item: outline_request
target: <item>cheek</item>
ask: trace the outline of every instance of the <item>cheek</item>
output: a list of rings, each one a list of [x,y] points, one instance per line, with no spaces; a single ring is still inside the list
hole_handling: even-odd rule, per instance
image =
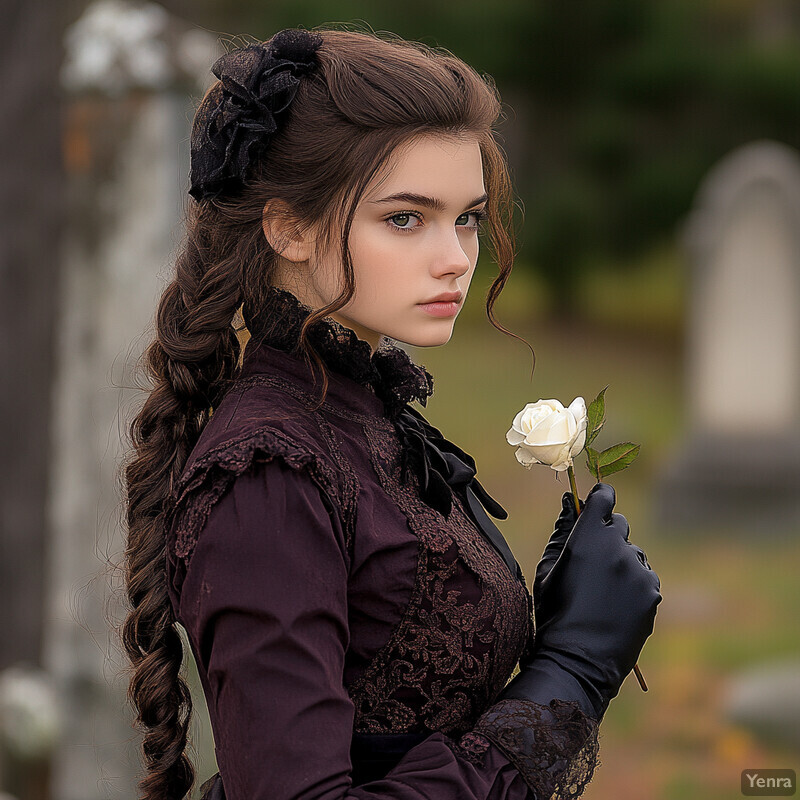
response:
[[[477,266],[479,251],[479,247],[477,241],[475,241],[469,245],[469,246],[465,251],[470,262],[470,268],[465,276],[468,281],[471,281]]]
[[[354,271],[368,274],[374,270],[379,270],[382,264],[396,252],[396,248],[392,247],[393,243],[388,235],[388,231],[382,230],[382,225],[371,225],[358,229],[354,228],[350,238],[350,250],[352,256]]]
[[[478,258],[480,245],[478,236],[473,233],[464,233],[462,241],[462,248],[469,258],[474,268]]]
[[[357,237],[351,237],[350,245],[359,302],[372,303],[379,299],[402,294],[404,285],[407,291],[407,280],[403,280],[408,273],[408,259],[403,250],[393,238],[383,234],[379,229],[368,233],[362,233]]]

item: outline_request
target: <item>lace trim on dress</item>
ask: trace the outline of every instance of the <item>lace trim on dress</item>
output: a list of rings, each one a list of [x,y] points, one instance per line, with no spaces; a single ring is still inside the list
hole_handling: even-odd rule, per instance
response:
[[[297,470],[304,469],[329,499],[335,509],[340,510],[348,550],[351,545],[355,524],[358,487],[355,476],[328,464],[315,453],[302,447],[280,431],[272,428],[261,428],[230,440],[210,450],[195,462],[181,480],[171,512],[171,518],[182,509],[174,534],[173,553],[184,559],[190,558],[197,540],[198,533],[204,526],[213,507],[237,477],[249,469],[253,463],[265,463],[278,456],[290,467]]]
[[[486,751],[492,743],[499,747],[519,771],[537,799],[572,800],[581,796],[599,764],[599,725],[581,711],[576,703],[553,699],[547,707],[520,699],[507,699],[496,703],[481,716],[473,730],[467,733],[457,742],[447,742],[454,752],[480,766],[484,764]]]
[[[390,421],[380,418],[365,428],[372,464],[385,491],[402,511],[420,542],[418,566],[413,592],[403,617],[384,647],[348,690],[355,707],[354,729],[358,732],[385,733],[436,731],[455,737],[467,732],[507,682],[530,634],[532,601],[525,583],[512,575],[501,557],[479,532],[464,510],[460,497],[454,493],[452,512],[447,519],[422,501],[414,473],[406,484],[401,482],[400,442]]]
[[[409,402],[415,400],[425,406],[428,398],[433,392],[433,376],[421,365],[416,364],[404,350],[394,344],[390,337],[383,337],[374,355],[368,342],[359,338],[353,330],[344,326],[331,317],[325,317],[310,326],[307,333],[309,341],[322,358],[327,367],[371,389],[384,403],[388,417],[394,417]],[[256,314],[249,314],[245,308],[244,317],[255,346],[263,342],[274,348],[295,354],[304,320],[312,313],[312,309],[303,303],[291,292],[271,285],[267,292],[266,301]]]

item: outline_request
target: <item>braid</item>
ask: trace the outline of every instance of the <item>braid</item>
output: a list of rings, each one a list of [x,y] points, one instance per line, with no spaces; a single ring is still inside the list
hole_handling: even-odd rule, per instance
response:
[[[125,584],[131,609],[122,627],[122,640],[133,667],[128,695],[145,736],[142,748],[147,774],[139,783],[144,800],[179,800],[187,795],[194,782],[194,768],[185,754],[191,711],[191,695],[180,671],[183,659],[183,647],[167,591],[165,515],[169,498],[212,407],[217,405],[234,374],[238,362],[239,344],[232,322],[241,301],[241,262],[238,247],[224,259],[213,259],[204,232],[217,223],[203,221],[204,210],[193,208],[186,245],[177,260],[175,280],[163,292],[156,316],[156,337],[144,357],[152,389],[131,427],[133,455],[125,471],[128,538],[125,555]]]

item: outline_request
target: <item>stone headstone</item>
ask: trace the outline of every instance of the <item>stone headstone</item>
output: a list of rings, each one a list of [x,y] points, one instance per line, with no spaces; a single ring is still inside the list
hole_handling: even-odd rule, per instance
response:
[[[766,744],[800,751],[800,660],[795,658],[754,666],[731,678],[726,686],[723,707],[723,715],[729,722],[746,728]]]
[[[760,534],[787,532],[800,522],[800,262],[800,155],[786,145],[760,140],[735,150],[714,168],[701,187],[683,236],[690,262],[689,327],[686,343],[686,430],[683,441],[668,462],[658,486],[657,508],[662,524],[677,526],[738,528]]]
[[[53,764],[53,797],[63,800],[92,800],[139,797],[135,784],[141,776],[140,743],[126,699],[129,664],[114,629],[126,615],[121,573],[116,571],[124,550],[122,498],[118,472],[127,448],[126,430],[142,395],[137,389],[136,364],[153,335],[152,320],[182,233],[180,227],[188,184],[188,144],[193,108],[218,54],[215,38],[178,21],[156,4],[105,0],[90,5],[68,31],[62,81],[66,93],[64,148],[68,177],[68,223],[62,250],[63,263],[54,405],[54,429],[48,581],[50,592],[44,657],[63,707],[63,728]]]

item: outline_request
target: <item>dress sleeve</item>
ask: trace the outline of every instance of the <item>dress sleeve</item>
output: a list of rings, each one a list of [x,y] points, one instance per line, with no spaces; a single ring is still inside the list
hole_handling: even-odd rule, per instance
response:
[[[348,612],[348,553],[343,528],[328,496],[304,469],[293,468],[276,457],[241,474],[211,509],[183,573],[177,605],[178,619],[187,631],[202,677],[215,737],[216,753],[226,800],[344,800],[359,798],[403,800],[543,800],[550,797],[588,736],[584,729],[575,738],[575,711],[555,719],[554,712],[524,701],[504,701],[489,708],[476,727],[457,742],[437,731],[409,750],[384,779],[352,787],[350,749],[355,709],[342,680],[349,641]],[[531,757],[531,723],[539,726],[541,750]],[[570,738],[561,726],[564,720],[573,725]]]

